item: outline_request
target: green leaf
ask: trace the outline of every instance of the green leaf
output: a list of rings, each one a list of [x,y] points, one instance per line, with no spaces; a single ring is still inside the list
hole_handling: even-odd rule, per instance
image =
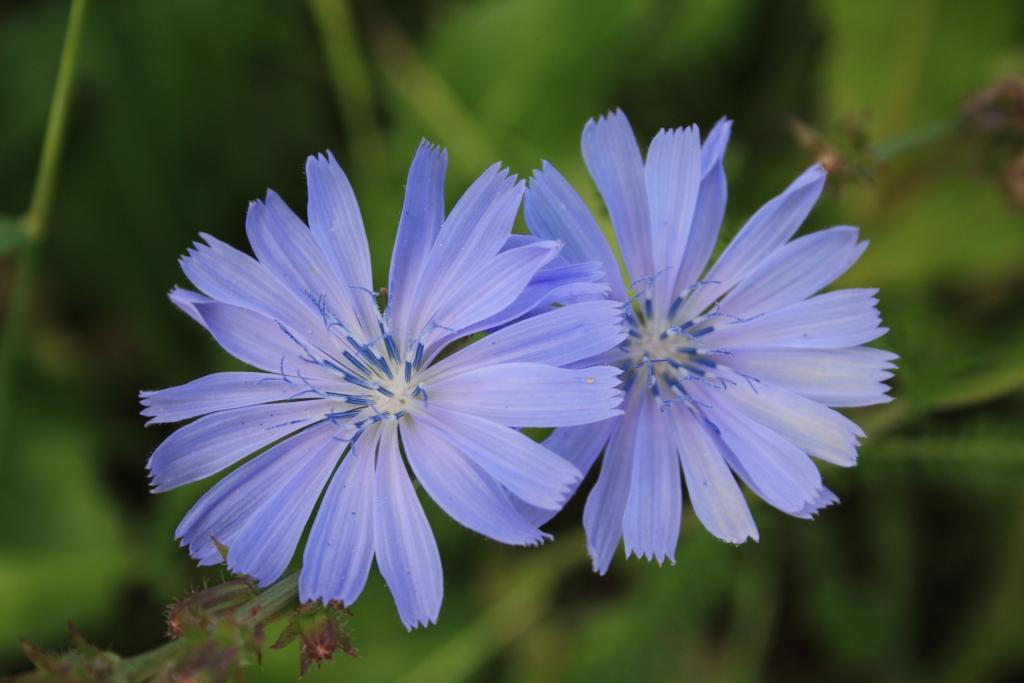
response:
[[[24,241],[24,232],[22,220],[15,216],[0,216],[0,256],[16,248]]]

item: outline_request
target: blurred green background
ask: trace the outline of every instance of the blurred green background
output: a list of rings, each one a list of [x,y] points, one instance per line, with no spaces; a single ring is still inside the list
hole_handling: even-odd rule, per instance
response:
[[[1012,178],[1004,174],[1014,141],[950,127],[969,94],[1001,77],[1024,73],[1024,3],[939,1],[543,0],[319,1],[94,0],[89,7],[51,225],[41,249],[0,464],[0,674],[26,668],[18,637],[52,649],[63,647],[68,617],[99,645],[132,655],[162,642],[164,605],[220,570],[198,571],[171,537],[175,524],[208,483],[156,497],[147,493],[145,458],[170,429],[142,427],[136,391],[177,384],[232,364],[207,335],[165,300],[170,286],[185,283],[175,261],[201,229],[241,246],[246,203],[273,186],[297,209],[305,206],[303,163],[307,153],[332,148],[348,171],[366,216],[378,285],[383,285],[409,160],[421,135],[450,149],[449,201],[497,158],[524,176],[547,157],[598,203],[579,156],[578,137],[585,119],[621,105],[644,143],[661,127],[697,122],[706,130],[723,113],[736,120],[728,161],[731,197],[726,233],[817,156],[844,162],[808,225],[856,224],[873,244],[842,284],[880,287],[882,312],[893,331],[880,343],[902,355],[891,405],[851,412],[869,433],[858,469],[823,468],[844,503],[810,524],[755,505],[762,541],[735,548],[712,539],[687,511],[675,567],[618,559],[604,579],[590,573],[579,527],[580,499],[551,525],[558,541],[541,549],[507,549],[463,529],[427,504],[444,560],[447,593],[438,626],[406,634],[377,573],[354,608],[352,634],[362,654],[309,673],[308,681],[1024,681],[1024,216],[1011,200]],[[64,0],[6,1],[0,10],[0,214],[23,212],[31,191],[67,17]],[[299,667],[296,646],[266,654],[252,681],[292,681]],[[17,253],[0,254],[0,310],[7,314]],[[829,143],[790,131],[794,117],[819,130]]]

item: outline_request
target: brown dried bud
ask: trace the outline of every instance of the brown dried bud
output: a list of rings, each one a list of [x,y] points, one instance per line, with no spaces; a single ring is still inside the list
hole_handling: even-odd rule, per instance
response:
[[[1009,77],[998,81],[970,95],[965,102],[963,110],[965,120],[970,128],[980,133],[989,135],[1003,133],[1024,134],[1024,77]]]
[[[1018,207],[1024,208],[1024,152],[1020,152],[1008,163],[1004,169],[1002,178],[1004,191],[1011,202]]]
[[[352,614],[340,602],[332,601],[325,606],[319,603],[307,603],[298,608],[290,622],[272,647],[276,649],[282,648],[300,638],[300,677],[305,675],[311,665],[315,663],[319,666],[322,662],[331,660],[336,652],[343,652],[353,657],[359,656],[346,627],[348,617]]]
[[[170,606],[166,615],[169,636],[179,638],[188,631],[205,629],[218,618],[231,614],[240,606],[250,600],[257,594],[249,579],[231,579],[217,585],[197,590]]]

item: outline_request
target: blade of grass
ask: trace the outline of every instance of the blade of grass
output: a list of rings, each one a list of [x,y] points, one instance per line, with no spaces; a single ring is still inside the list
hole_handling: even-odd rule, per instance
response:
[[[87,0],[72,0],[61,57],[42,146],[40,161],[28,209],[22,220],[24,233],[20,256],[17,265],[2,338],[0,342],[0,450],[5,450],[12,418],[18,360],[24,342],[30,298],[38,256],[38,246],[47,230],[54,197],[67,116],[87,4]]]
[[[349,3],[344,0],[309,0],[309,7],[320,37],[342,126],[347,138],[349,151],[360,175],[373,178],[383,165],[385,144],[375,120],[370,71],[360,48],[357,32]]]
[[[562,537],[559,542],[542,548],[521,564],[514,577],[501,598],[475,620],[399,679],[403,683],[443,680],[453,682],[472,679],[487,661],[541,620],[552,605],[552,594],[560,579],[566,572],[585,560],[585,556],[580,550],[583,544],[582,535],[578,533],[569,538]]]
[[[473,115],[463,105],[447,83],[420,55],[400,30],[387,20],[381,19],[372,44],[375,59],[391,92],[419,117],[439,142],[457,140],[458,154],[452,154],[451,163],[468,177],[473,177],[500,157],[489,142],[488,137]]]

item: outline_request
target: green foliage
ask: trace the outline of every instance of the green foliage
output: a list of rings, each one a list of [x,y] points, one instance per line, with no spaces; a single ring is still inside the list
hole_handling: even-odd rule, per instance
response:
[[[687,510],[675,567],[617,559],[607,577],[592,576],[579,530],[580,500],[551,525],[558,542],[538,549],[503,548],[460,528],[429,503],[427,511],[444,552],[447,597],[437,627],[406,634],[380,577],[374,575],[346,623],[361,654],[308,670],[307,681],[393,680],[1010,681],[1024,674],[1018,633],[1024,632],[1024,495],[1024,309],[1024,230],[997,177],[1003,158],[966,129],[926,135],[957,119],[965,97],[998,77],[1023,73],[1024,5],[1013,0],[880,2],[513,0],[353,3],[234,2],[142,0],[89,6],[52,214],[39,252],[12,418],[13,433],[0,435],[0,672],[28,668],[18,637],[57,650],[70,617],[101,646],[129,656],[163,642],[163,605],[191,585],[225,578],[221,569],[197,570],[172,538],[176,522],[208,482],[162,496],[148,496],[144,460],[169,429],[141,427],[136,391],[179,383],[232,363],[210,339],[166,301],[164,292],[183,281],[175,260],[201,229],[243,245],[245,204],[272,186],[299,210],[305,204],[302,161],[311,152],[331,147],[349,172],[366,217],[378,286],[384,284],[408,160],[422,135],[450,148],[449,197],[497,158],[525,176],[545,157],[554,163],[599,207],[579,154],[579,134],[585,119],[622,105],[645,141],[661,126],[735,118],[726,235],[812,159],[789,132],[795,118],[834,140],[850,127],[885,158],[865,182],[835,182],[809,225],[857,224],[873,245],[842,284],[878,287],[890,333],[880,344],[901,354],[892,404],[851,412],[869,433],[858,469],[824,472],[843,502],[808,524],[755,504],[761,542],[736,548],[712,540]],[[66,21],[66,2],[55,0],[0,8],[0,214],[12,215],[28,206]],[[294,680],[299,642],[268,650],[252,681]],[[0,219],[0,309],[6,313],[20,224]]]

